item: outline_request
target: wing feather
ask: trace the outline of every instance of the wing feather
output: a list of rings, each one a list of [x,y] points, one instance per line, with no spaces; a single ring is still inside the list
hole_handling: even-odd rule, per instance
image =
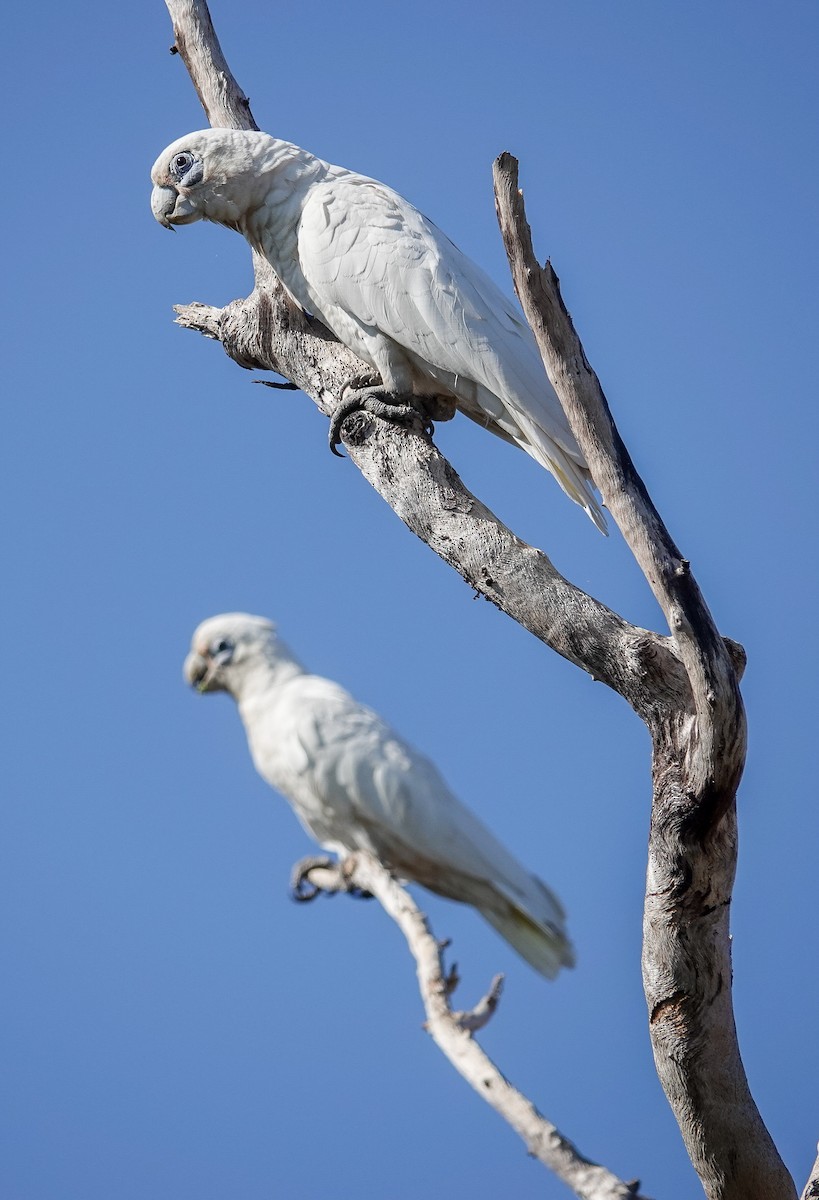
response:
[[[399,738],[376,713],[358,703],[340,685],[316,676],[302,676],[285,686],[277,706],[276,739],[277,745],[298,744],[297,777],[285,778],[260,755],[259,766],[273,784],[294,800],[296,811],[308,828],[329,848],[368,849],[395,869],[445,895],[491,910],[493,893],[528,913],[533,920],[561,929],[565,918],[558,899],[539,879],[528,872],[477,817],[450,791],[434,764]],[[282,714],[287,713],[287,729],[280,723]]]
[[[298,248],[303,274],[322,309],[341,308],[366,325],[371,325],[435,367],[470,379],[502,397],[515,412],[544,429],[578,460],[582,461],[560,405],[549,385],[532,335],[511,300],[429,220],[393,190],[359,176],[347,175],[314,186],[301,215]]]
[[[353,322],[362,330],[377,331],[409,353],[415,366],[439,383],[448,376],[454,390],[472,403],[468,413],[479,420],[482,412],[498,423],[502,430],[554,474],[563,488],[588,511],[595,523],[605,532],[605,521],[590,487],[585,463],[558,400],[548,380],[534,338],[513,302],[427,218],[390,188],[351,172],[316,183],[305,203],[299,227],[298,248],[300,266],[316,312],[345,340]]]

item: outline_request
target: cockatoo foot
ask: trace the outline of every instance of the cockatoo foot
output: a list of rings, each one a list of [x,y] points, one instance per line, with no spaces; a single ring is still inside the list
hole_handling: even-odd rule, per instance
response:
[[[316,882],[311,878],[311,872],[316,871],[326,872],[331,876],[338,871],[338,864],[332,859],[326,856],[308,856],[297,861],[292,868],[290,878],[290,887],[292,899],[298,902],[307,902],[313,900],[322,891],[327,890],[325,884]]]
[[[346,418],[356,412],[363,411],[387,421],[408,424],[420,419],[427,434],[432,437],[434,430],[424,398],[412,395],[393,395],[379,385],[359,388],[351,391],[342,398],[331,418],[328,440],[331,452],[339,457],[344,457],[336,448],[341,442],[341,428]]]
[[[309,856],[297,861],[291,870],[290,883],[292,899],[298,902],[310,902],[321,893],[330,895],[341,892],[357,898],[370,899],[372,894],[353,884],[351,878],[354,860],[337,861],[327,856]]]

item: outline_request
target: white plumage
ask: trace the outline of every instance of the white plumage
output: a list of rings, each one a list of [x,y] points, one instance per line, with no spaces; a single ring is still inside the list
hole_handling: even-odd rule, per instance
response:
[[[358,703],[338,684],[306,672],[265,619],[244,614],[224,614],[205,621],[196,629],[185,665],[186,680],[203,692],[228,691],[237,702],[255,766],[264,779],[287,798],[303,826],[324,848],[343,857],[357,850],[367,851],[399,875],[444,896],[473,905],[537,971],[550,978],[574,959],[565,931],[565,914],[555,895],[511,855],[449,789],[433,764],[406,744],[375,713]]]
[[[378,372],[388,393],[451,396],[464,413],[499,435],[521,447],[553,474],[565,492],[606,532],[605,518],[593,493],[587,467],[544,370],[533,336],[516,306],[440,230],[395,191],[367,177],[330,164],[293,145],[259,132],[211,129],[180,137],[159,156],[152,170],[154,215],[166,228],[205,219],[239,230],[268,261],[298,304],[321,319],[341,341]]]

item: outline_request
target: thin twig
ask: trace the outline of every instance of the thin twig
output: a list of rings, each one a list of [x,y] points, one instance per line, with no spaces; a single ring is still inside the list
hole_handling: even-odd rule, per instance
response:
[[[496,1011],[498,1007],[503,988],[504,976],[501,974],[494,976],[487,992],[471,1010],[453,1012],[453,1016],[458,1026],[462,1029],[473,1034],[486,1026]]]

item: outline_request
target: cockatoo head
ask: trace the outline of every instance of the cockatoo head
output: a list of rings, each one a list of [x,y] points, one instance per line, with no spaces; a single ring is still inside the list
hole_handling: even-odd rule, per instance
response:
[[[151,171],[153,185],[151,207],[156,220],[166,228],[187,224],[203,219],[237,228],[245,214],[264,198],[269,186],[263,176],[269,153],[276,143],[270,136],[261,132],[224,129],[206,129],[189,134],[175,141],[158,157]]]
[[[248,670],[261,662],[274,658],[277,641],[274,624],[267,619],[242,613],[229,613],[210,618],[200,624],[193,635],[191,649],[184,663],[184,674],[187,682],[201,692],[227,691],[234,694]]]
[[[184,663],[184,675],[188,683],[202,693],[226,691],[238,700],[250,689],[269,686],[271,680],[281,681],[304,672],[302,665],[276,633],[276,626],[268,619],[243,613],[228,613],[210,618],[201,623],[193,635],[191,649]]]

